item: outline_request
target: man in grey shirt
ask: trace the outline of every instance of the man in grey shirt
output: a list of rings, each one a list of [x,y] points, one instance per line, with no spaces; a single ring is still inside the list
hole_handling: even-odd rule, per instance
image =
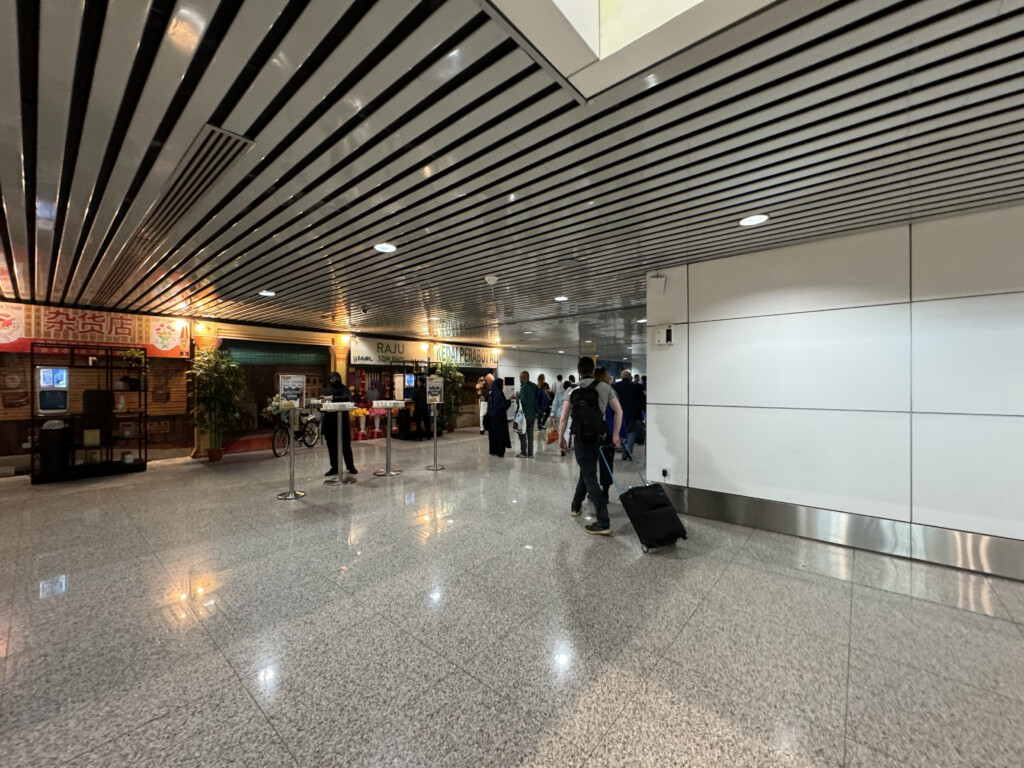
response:
[[[574,408],[578,410],[573,421],[573,450],[579,469],[579,476],[570,511],[572,516],[579,516],[582,511],[582,504],[588,493],[595,506],[596,522],[584,527],[588,534],[607,535],[611,532],[606,500],[599,484],[597,473],[600,449],[600,434],[588,434],[590,421],[599,421],[602,432],[607,430],[604,415],[608,406],[612,409],[614,416],[612,439],[617,450],[621,446],[619,434],[622,422],[622,410],[612,387],[604,382],[595,382],[593,376],[595,364],[591,357],[581,357],[578,366],[580,384],[566,399],[559,424],[560,449],[567,450],[566,426]],[[594,399],[591,394],[580,396],[583,391],[596,391],[596,416],[588,411],[594,410],[587,401]]]

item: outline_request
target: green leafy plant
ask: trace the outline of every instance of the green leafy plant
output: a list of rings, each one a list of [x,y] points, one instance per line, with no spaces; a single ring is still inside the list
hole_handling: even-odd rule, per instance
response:
[[[209,448],[217,450],[222,447],[224,429],[237,421],[240,415],[239,397],[246,389],[245,375],[239,364],[233,360],[227,351],[211,349],[197,351],[187,375],[193,390],[193,423],[198,430],[209,437]]]
[[[139,348],[131,348],[118,351],[118,355],[124,365],[129,368],[140,368],[143,375],[148,376],[149,372],[148,358],[144,350]]]
[[[442,376],[444,382],[441,412],[446,425],[455,425],[462,405],[462,390],[465,380],[465,376],[454,362],[450,361],[436,363],[435,370],[436,374]]]

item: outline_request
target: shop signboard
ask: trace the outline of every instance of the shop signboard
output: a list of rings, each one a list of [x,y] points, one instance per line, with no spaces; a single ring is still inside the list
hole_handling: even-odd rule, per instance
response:
[[[438,405],[442,404],[443,388],[443,377],[439,376],[428,376],[426,380],[427,400],[427,405]]]
[[[281,406],[285,408],[287,403],[291,403],[293,408],[301,408],[303,403],[303,396],[305,389],[305,383],[306,379],[305,375],[287,374],[278,374],[278,385]]]
[[[26,305],[14,302],[0,302],[0,352],[30,352],[32,342],[54,342],[65,341],[77,344],[87,343],[124,345],[145,348],[148,357],[188,358],[190,354],[188,323],[181,319],[167,318],[45,306]]]
[[[480,347],[439,342],[430,343],[428,352],[423,351],[419,342],[367,337],[352,337],[350,344],[351,364],[357,366],[408,364],[426,361],[429,356],[429,362],[453,362],[460,367],[477,368],[493,368],[497,366],[500,350],[496,348]]]

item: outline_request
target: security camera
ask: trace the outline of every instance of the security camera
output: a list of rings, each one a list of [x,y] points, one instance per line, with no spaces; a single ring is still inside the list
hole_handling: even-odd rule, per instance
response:
[[[361,308],[361,310],[364,314],[368,312],[368,306],[364,305]]]
[[[488,285],[493,286],[498,282],[498,276],[494,275],[487,275],[483,278]]]

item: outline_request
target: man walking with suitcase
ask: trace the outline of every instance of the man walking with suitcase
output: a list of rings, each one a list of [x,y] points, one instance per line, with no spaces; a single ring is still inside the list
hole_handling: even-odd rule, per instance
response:
[[[622,421],[622,410],[612,387],[593,378],[595,363],[591,357],[581,357],[578,364],[579,386],[566,398],[559,424],[559,441],[561,450],[568,450],[566,426],[571,415],[572,419],[573,450],[579,469],[579,476],[571,507],[571,516],[581,515],[584,498],[589,494],[595,506],[596,522],[584,527],[587,533],[595,535],[609,535],[611,531],[606,501],[600,487],[597,473],[601,441],[606,431],[605,412],[607,407],[611,407],[614,415],[612,438],[615,448],[621,448],[619,433]]]

